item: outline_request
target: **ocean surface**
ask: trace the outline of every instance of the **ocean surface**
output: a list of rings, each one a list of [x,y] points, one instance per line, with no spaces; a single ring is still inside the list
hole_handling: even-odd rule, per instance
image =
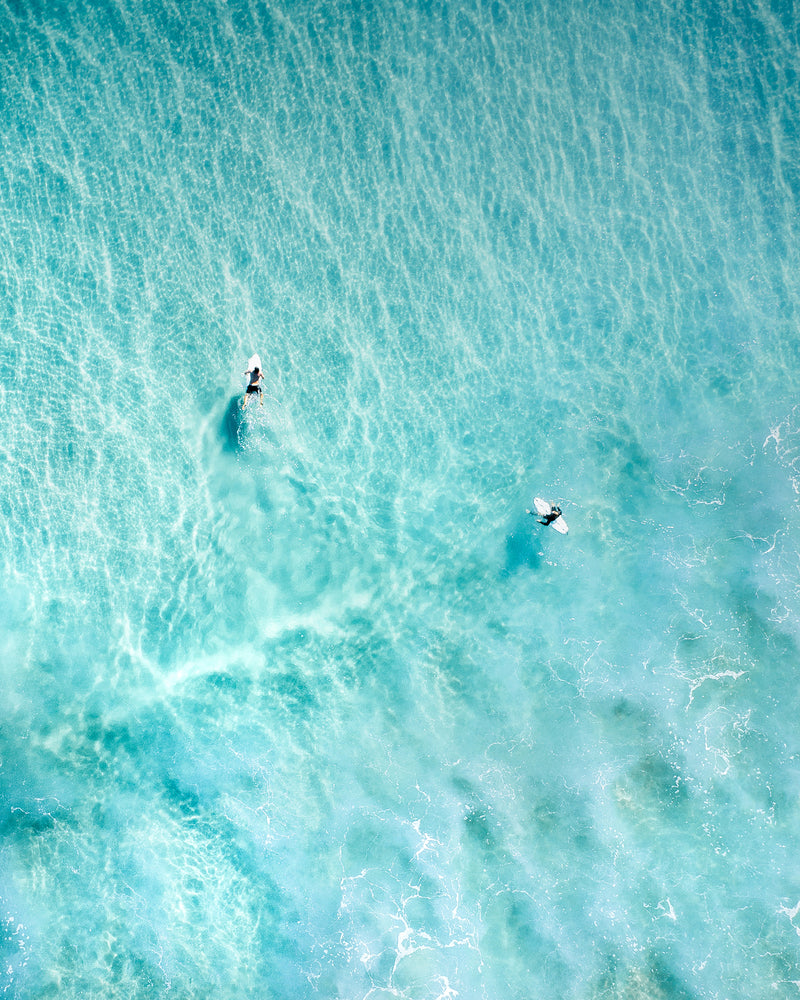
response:
[[[239,1000],[762,1000],[800,997],[800,11],[796,0],[459,0],[196,0],[0,0],[0,996],[28,1000]],[[264,360],[266,393],[242,411],[242,374],[253,351]],[[525,514],[536,494],[562,504],[566,537]]]

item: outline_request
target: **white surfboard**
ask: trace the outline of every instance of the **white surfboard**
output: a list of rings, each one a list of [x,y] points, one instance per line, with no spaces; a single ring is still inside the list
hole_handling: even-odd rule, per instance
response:
[[[246,389],[250,381],[249,377],[251,372],[257,367],[263,371],[259,355],[257,353],[250,357],[247,363],[247,370],[243,373],[244,387]]]
[[[552,505],[541,498],[537,497],[534,500],[534,506],[537,513],[541,516],[548,516],[552,511]],[[550,522],[550,526],[563,535],[568,533],[568,527],[562,515]]]

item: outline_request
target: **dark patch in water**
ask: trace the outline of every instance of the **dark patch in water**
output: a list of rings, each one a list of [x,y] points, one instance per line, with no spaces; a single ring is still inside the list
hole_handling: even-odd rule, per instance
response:
[[[132,757],[137,754],[139,747],[137,741],[132,735],[128,727],[124,725],[115,725],[109,727],[105,730],[100,738],[103,746],[108,752],[113,753],[125,752]]]
[[[241,396],[234,396],[228,403],[221,425],[221,432],[223,440],[223,447],[226,452],[235,453],[241,450],[240,432],[243,418],[243,411],[241,403]]]
[[[661,957],[656,955],[651,958],[649,973],[650,981],[661,991],[655,995],[674,1000],[693,1000],[694,995],[678,977],[674,974]]]
[[[195,817],[201,812],[201,802],[198,794],[181,786],[177,780],[168,777],[164,783],[164,790],[166,801],[185,817]]]
[[[593,995],[612,998],[638,1000],[693,1000],[694,996],[685,985],[669,968],[659,955],[650,954],[644,966],[630,966],[616,956],[608,956],[604,969],[599,978]]]
[[[647,753],[641,760],[638,766],[632,773],[633,782],[640,795],[653,798],[664,808],[671,809],[679,803],[686,801],[688,797],[686,786],[679,769],[675,764],[656,753]]]
[[[539,568],[541,560],[541,554],[537,546],[538,538],[534,533],[535,529],[545,530],[543,526],[537,524],[534,518],[529,517],[527,521],[518,523],[514,530],[506,539],[506,558],[504,571],[506,575],[510,575],[522,568],[526,568],[535,570]]]
[[[275,677],[273,683],[276,693],[282,697],[287,705],[294,711],[304,713],[317,707],[317,700],[313,692],[301,677],[291,673],[284,673]]]
[[[467,812],[464,818],[464,823],[466,831],[472,839],[479,844],[491,849],[496,847],[496,839],[487,818],[486,810],[471,807]]]

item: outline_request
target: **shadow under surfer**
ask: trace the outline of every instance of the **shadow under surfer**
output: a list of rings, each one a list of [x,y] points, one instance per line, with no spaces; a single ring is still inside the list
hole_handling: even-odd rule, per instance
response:
[[[223,449],[227,452],[237,452],[241,449],[240,431],[244,418],[241,402],[238,393],[229,400],[221,425],[221,430],[223,437]]]
[[[260,383],[264,376],[259,367],[255,367],[252,371],[247,373],[250,377],[249,383],[246,389],[245,396],[242,404],[242,408],[246,407],[250,394],[258,393],[260,404],[263,406],[263,395]]]
[[[552,506],[550,512],[542,517],[537,519],[538,523],[546,526],[550,524],[562,515],[562,509],[558,506]],[[527,510],[526,513],[530,515],[535,515],[537,511]]]

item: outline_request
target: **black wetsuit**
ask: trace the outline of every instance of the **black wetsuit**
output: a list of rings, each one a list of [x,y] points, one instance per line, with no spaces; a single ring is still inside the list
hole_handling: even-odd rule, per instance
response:
[[[548,525],[558,518],[562,512],[559,507],[553,507],[550,513],[545,515],[539,522],[544,525]]]

